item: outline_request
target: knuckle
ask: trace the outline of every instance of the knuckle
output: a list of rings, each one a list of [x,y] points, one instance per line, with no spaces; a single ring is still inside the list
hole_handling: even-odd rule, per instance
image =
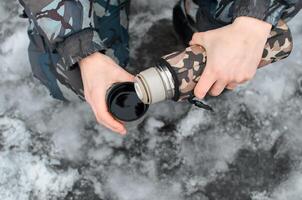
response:
[[[216,74],[219,70],[220,69],[215,66],[217,65],[209,65],[208,68],[208,73],[211,74]]]
[[[196,36],[197,35],[193,34],[191,41],[194,42],[196,41]]]
[[[221,81],[225,83],[226,84],[230,83],[232,80],[230,77],[231,76],[225,75],[221,78]]]
[[[194,33],[192,37],[192,40],[196,42],[201,42],[206,41],[206,35],[208,35],[204,32],[196,32],[198,33]],[[205,45],[204,43],[203,45]]]
[[[255,71],[253,72],[252,72],[248,74],[247,75],[248,80],[249,80],[253,79],[256,73],[256,71]]]
[[[245,78],[242,76],[236,76],[235,79],[236,84],[237,83],[241,83],[245,81]]]
[[[216,76],[216,77],[221,79],[224,78],[225,74],[221,69],[217,67],[213,67],[212,70],[213,75]]]
[[[248,73],[244,75],[242,79],[242,82],[245,82],[251,80],[253,78],[253,74],[252,73]]]
[[[199,38],[200,34],[201,33],[194,33],[192,38],[194,39],[192,40],[195,40]]]
[[[253,77],[253,76],[249,74],[250,75],[246,75],[244,79],[246,81],[248,81],[252,79]]]

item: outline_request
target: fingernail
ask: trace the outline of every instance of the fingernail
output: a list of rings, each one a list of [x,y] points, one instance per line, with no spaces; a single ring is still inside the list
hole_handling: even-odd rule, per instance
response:
[[[126,135],[127,133],[127,131],[125,129],[120,132],[122,135]]]
[[[203,100],[204,98],[204,96],[198,96],[200,97],[196,96],[199,100]]]
[[[201,95],[194,93],[196,94],[194,94],[196,98],[201,99],[203,98],[201,98],[202,96]]]

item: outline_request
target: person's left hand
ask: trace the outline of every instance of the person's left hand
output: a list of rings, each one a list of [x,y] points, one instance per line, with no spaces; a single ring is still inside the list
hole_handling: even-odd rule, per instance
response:
[[[206,49],[207,55],[207,63],[203,73],[201,76],[199,81],[195,88],[194,93],[196,97],[203,99],[208,92],[213,96],[217,96],[221,94],[225,88],[233,90],[238,84],[243,83],[253,78],[255,74],[263,53],[264,47],[270,33],[272,25],[254,18],[246,17],[239,17],[231,24],[221,28],[205,32],[194,33],[190,45],[201,45]]]

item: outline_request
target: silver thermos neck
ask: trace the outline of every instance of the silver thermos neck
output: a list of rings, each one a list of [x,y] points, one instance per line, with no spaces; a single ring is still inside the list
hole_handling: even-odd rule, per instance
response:
[[[152,67],[147,69],[138,74],[135,78],[135,89],[138,96],[144,104],[152,104],[169,99],[173,98],[175,94],[175,86],[173,78],[171,73],[167,67],[163,66],[158,66],[156,67]]]

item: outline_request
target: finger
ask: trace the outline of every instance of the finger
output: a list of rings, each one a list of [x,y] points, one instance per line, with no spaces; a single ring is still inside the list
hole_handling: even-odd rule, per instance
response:
[[[126,133],[126,130],[123,124],[114,119],[109,112],[105,101],[105,98],[103,97],[103,100],[98,102],[94,102],[93,104],[93,108],[96,116],[98,120],[101,124],[103,124],[110,129],[123,135],[127,134]],[[104,96],[105,95],[101,95],[99,96]],[[100,99],[99,97],[98,99]]]
[[[225,87],[230,90],[234,90],[238,85],[237,83],[230,83]]]
[[[106,128],[121,135],[126,135],[126,132],[122,132],[116,129],[115,129],[108,124],[107,124],[104,122],[103,122],[100,124],[106,127]]]
[[[101,114],[100,119],[103,124],[108,126],[110,129],[123,135],[127,134],[126,133],[126,130],[123,124],[119,122],[111,116],[111,115],[108,111],[104,109],[105,110],[101,110]]]
[[[207,33],[203,32],[197,32],[199,33],[194,33],[192,37],[192,39],[189,44],[191,45],[189,46],[196,45],[205,46],[205,34]]]
[[[218,96],[222,93],[225,88],[227,84],[226,82],[222,81],[219,81],[215,82],[215,83],[210,90],[209,94],[212,96]]]
[[[199,98],[199,99],[203,99],[205,97],[209,90],[215,82],[216,80],[216,78],[214,74],[210,72],[209,68],[207,65],[199,80],[194,90],[194,92],[195,96]]]
[[[93,106],[91,106],[94,113],[97,119],[98,123],[113,131],[121,134],[123,135],[127,133],[122,132],[123,133],[119,133],[122,131],[121,130],[110,125],[105,122],[106,121],[101,120],[99,116],[97,115],[99,115],[96,109],[95,108],[94,104]]]

